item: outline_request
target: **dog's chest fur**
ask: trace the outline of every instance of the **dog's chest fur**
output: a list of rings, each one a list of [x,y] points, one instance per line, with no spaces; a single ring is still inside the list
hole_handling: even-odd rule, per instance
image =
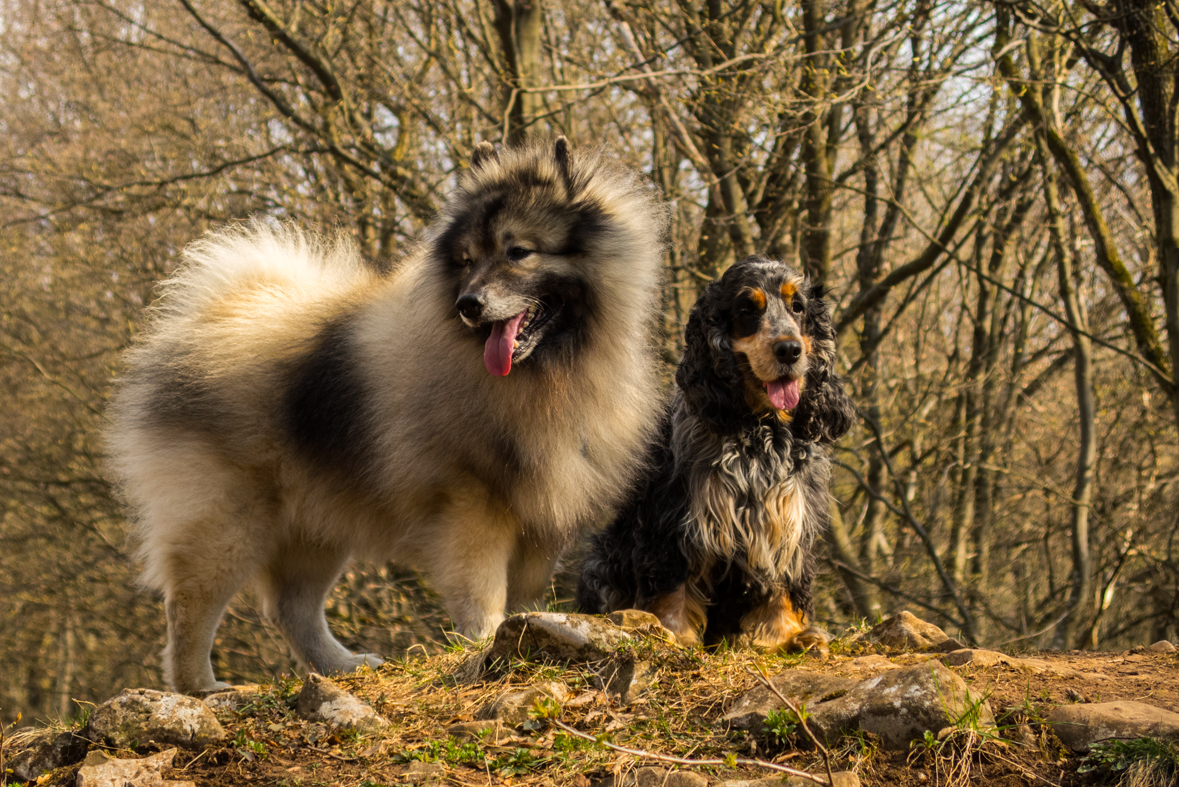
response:
[[[691,415],[677,420],[672,439],[679,469],[691,489],[690,505],[685,522],[685,548],[701,565],[730,564],[752,577],[771,582],[799,577],[807,545],[813,538],[815,496],[808,493],[814,488],[819,456],[813,447],[796,444],[787,431],[766,423],[731,435],[718,435]]]

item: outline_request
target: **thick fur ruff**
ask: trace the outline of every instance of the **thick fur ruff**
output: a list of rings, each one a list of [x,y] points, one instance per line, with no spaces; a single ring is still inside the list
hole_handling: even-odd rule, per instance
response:
[[[825,634],[811,625],[814,539],[829,523],[830,444],[849,430],[855,412],[834,369],[835,347],[830,308],[819,290],[784,264],[753,256],[731,267],[701,295],[689,318],[684,356],[677,370],[677,393],[662,422],[660,438],[650,458],[650,473],[611,527],[595,536],[580,576],[577,602],[585,612],[603,612],[632,607],[653,611],[685,643],[745,642],[766,650],[825,645]]]
[[[380,658],[347,652],[328,632],[323,599],[351,560],[394,561],[423,570],[445,603],[458,633],[474,639],[491,634],[507,610],[531,603],[546,590],[560,553],[581,529],[609,521],[634,478],[663,404],[651,339],[657,307],[665,213],[651,187],[592,152],[571,152],[562,138],[553,143],[496,152],[484,144],[418,251],[385,276],[365,264],[350,241],[256,223],[211,234],[188,247],[182,268],[165,284],[149,328],[132,351],[111,411],[110,466],[134,515],[147,584],[164,592],[168,622],[167,681],[176,691],[193,692],[217,688],[209,654],[223,609],[242,584],[258,579],[271,615],[305,667],[325,672],[352,669]]]

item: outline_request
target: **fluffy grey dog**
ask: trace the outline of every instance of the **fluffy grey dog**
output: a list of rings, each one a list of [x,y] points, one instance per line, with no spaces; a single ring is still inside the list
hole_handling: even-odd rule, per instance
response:
[[[581,528],[608,520],[631,483],[662,404],[650,338],[656,310],[665,215],[653,191],[631,173],[590,152],[571,151],[562,137],[551,143],[496,152],[484,143],[419,251],[386,276],[365,265],[350,242],[257,223],[213,233],[188,247],[182,268],[166,284],[150,325],[134,350],[111,409],[110,463],[136,521],[147,583],[164,592],[167,621],[166,678],[173,690],[191,693],[219,688],[209,657],[225,606],[242,585],[256,579],[273,618],[305,667],[329,673],[381,662],[377,655],[350,653],[329,633],[324,598],[351,559],[391,560],[423,570],[443,598],[458,633],[475,639],[490,634],[509,610],[541,596],[562,551]]]

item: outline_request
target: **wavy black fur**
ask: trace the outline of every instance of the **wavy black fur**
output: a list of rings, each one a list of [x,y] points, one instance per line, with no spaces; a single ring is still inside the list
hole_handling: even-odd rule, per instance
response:
[[[784,264],[755,255],[734,265],[699,297],[687,324],[684,355],[676,373],[677,392],[662,421],[659,439],[651,454],[648,475],[616,520],[595,538],[581,572],[577,600],[583,611],[597,613],[633,607],[665,612],[665,599],[678,592],[696,600],[705,619],[702,633],[699,619],[690,625],[708,643],[741,635],[745,616],[773,597],[786,594],[795,610],[809,619],[813,614],[814,539],[828,526],[830,463],[827,447],[850,429],[855,411],[835,370],[835,338],[830,308],[821,291]],[[750,336],[762,328],[796,331],[808,344],[800,399],[787,418],[770,406],[751,406],[761,380],[753,374],[748,356],[734,350],[733,338]],[[777,540],[769,538],[773,499],[782,499],[783,489],[802,497],[802,514],[778,519],[791,525]],[[749,305],[752,291],[767,305],[753,315]],[[725,510],[729,503],[737,517],[709,516],[701,512]],[[664,620],[674,632],[678,621]]]

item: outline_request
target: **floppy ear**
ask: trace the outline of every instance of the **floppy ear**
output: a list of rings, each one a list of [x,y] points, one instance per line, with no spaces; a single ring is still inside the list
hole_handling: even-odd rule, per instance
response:
[[[830,305],[815,293],[822,293],[821,286],[810,289],[812,297],[808,304],[807,319],[814,361],[807,375],[807,383],[802,399],[791,425],[796,434],[823,443],[833,443],[849,431],[856,417],[856,411],[835,368],[836,345]]]
[[[713,282],[700,297],[690,315],[685,334],[685,351],[676,372],[676,381],[690,410],[705,421],[716,431],[726,432],[738,428],[742,414],[746,409],[742,380],[727,337],[721,298],[722,289],[719,282]]]
[[[498,160],[498,154],[492,144],[486,141],[482,141],[476,145],[471,154],[470,166],[473,170],[482,167],[486,162]]]

